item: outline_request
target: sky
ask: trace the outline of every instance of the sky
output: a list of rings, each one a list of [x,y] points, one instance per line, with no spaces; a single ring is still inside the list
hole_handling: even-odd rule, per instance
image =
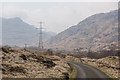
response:
[[[68,28],[79,23],[81,21],[88,17],[97,13],[105,13],[110,11],[115,10],[118,8],[118,3],[116,2],[2,2],[2,6],[0,8],[2,11],[2,16],[0,11],[0,17],[9,18],[19,17],[25,22],[31,25],[34,25],[35,27],[39,27],[39,22],[43,21],[43,26],[45,29],[43,30],[47,31],[59,33],[59,32],[63,31]],[[1,5],[1,2],[0,4]]]

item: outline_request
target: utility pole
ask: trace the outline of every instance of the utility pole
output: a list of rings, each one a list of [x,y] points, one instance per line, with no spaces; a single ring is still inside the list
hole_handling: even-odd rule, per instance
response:
[[[43,45],[42,36],[43,38],[42,33],[43,35],[42,30],[43,29],[42,26],[43,22],[40,22],[39,31],[39,43],[38,47],[39,49],[43,49]]]

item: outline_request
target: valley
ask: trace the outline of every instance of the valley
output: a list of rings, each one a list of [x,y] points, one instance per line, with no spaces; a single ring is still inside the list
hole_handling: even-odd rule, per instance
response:
[[[119,25],[118,16],[118,10],[113,10],[106,13],[97,13],[88,17],[85,19],[79,22],[75,25],[69,27],[63,31],[57,34],[53,32],[47,32],[36,29],[36,27],[25,22],[21,18],[17,17],[11,18],[2,18],[2,45],[0,45],[1,61],[0,61],[2,65],[1,69],[2,75],[3,80],[7,80],[7,78],[17,78],[17,79],[21,78],[30,79],[28,78],[39,79],[63,79],[67,80],[82,79],[94,79],[107,80],[118,79],[119,77],[119,72],[120,68],[119,63],[119,55],[120,51],[119,47],[119,42],[118,23]]]

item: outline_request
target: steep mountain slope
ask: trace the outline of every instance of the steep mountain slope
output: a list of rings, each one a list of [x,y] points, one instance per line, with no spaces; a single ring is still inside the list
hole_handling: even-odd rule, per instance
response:
[[[17,18],[11,18],[7,19],[3,18],[2,21],[2,44],[5,45],[15,45],[19,46],[21,45],[34,43],[38,41],[38,38],[39,30],[37,29],[33,26],[26,23],[22,20],[20,18],[16,17]],[[56,35],[51,32],[44,32],[44,39],[48,38],[54,35]]]
[[[99,50],[105,48],[107,48],[111,43],[116,44],[117,44],[118,36],[118,11],[116,10],[114,11],[113,11],[106,13],[101,13],[93,15],[80,22],[76,25],[71,27],[55,36],[50,39],[46,41],[46,48],[60,49],[65,50],[73,50],[77,48],[82,48],[87,49],[85,48],[89,49],[87,48],[94,50]]]

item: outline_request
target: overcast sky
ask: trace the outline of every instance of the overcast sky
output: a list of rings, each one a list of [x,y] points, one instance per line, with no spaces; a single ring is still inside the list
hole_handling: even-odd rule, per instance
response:
[[[64,30],[73,25],[75,25],[86,18],[94,14],[99,13],[103,13],[108,12],[112,10],[114,10],[118,8],[118,3],[116,2],[21,2],[4,2],[6,3],[2,3],[2,16],[6,18],[20,17],[23,20],[28,23],[37,27],[39,26],[39,22],[42,21],[44,22],[43,27],[47,29],[44,30],[49,31],[50,31],[58,33]],[[1,6],[0,8],[1,10]]]

